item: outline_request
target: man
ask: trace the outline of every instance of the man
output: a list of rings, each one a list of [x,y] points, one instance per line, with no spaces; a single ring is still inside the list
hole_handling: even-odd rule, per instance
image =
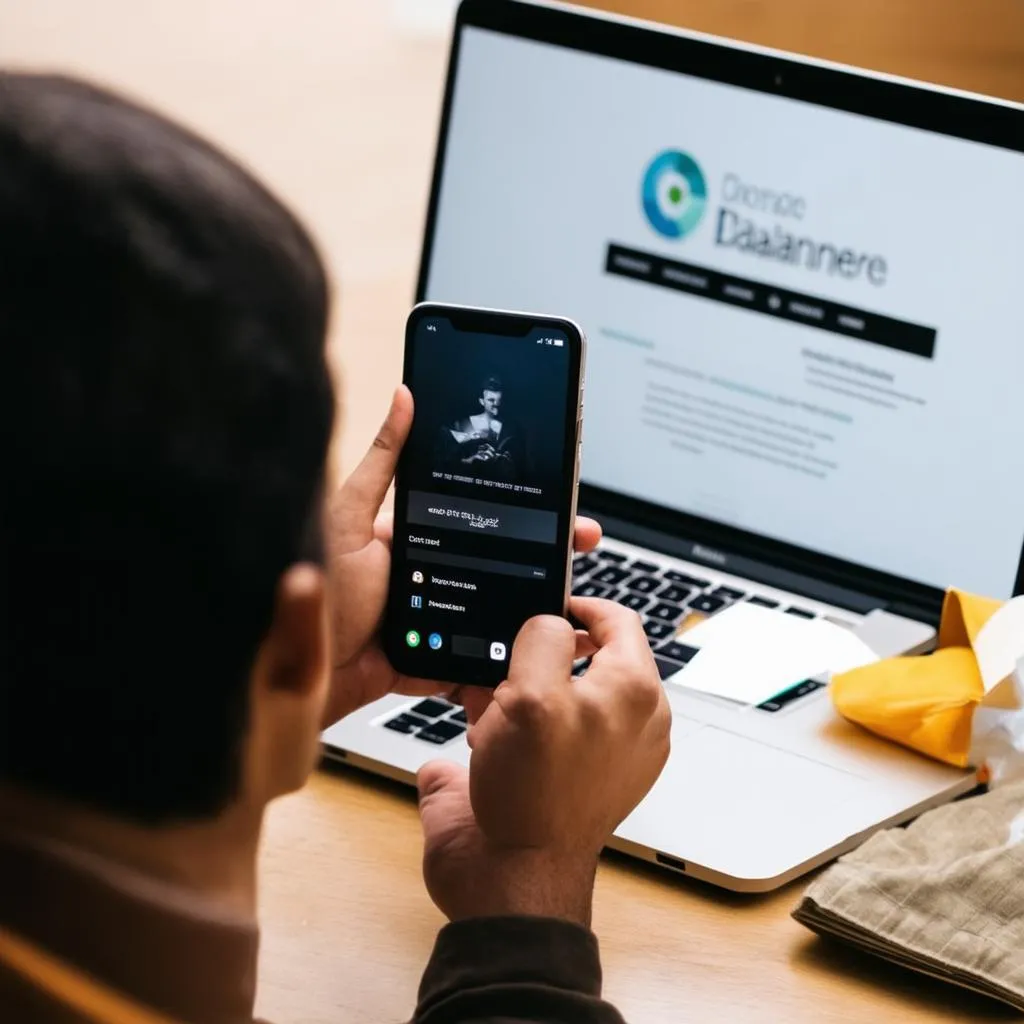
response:
[[[375,641],[389,577],[389,530],[377,518],[413,415],[411,396],[402,388],[371,451],[340,490],[324,477],[334,402],[323,350],[329,298],[321,262],[303,229],[256,181],[200,139],[107,93],[61,78],[0,75],[0,385],[5,467],[0,503],[0,1020],[235,1024],[252,1019],[258,934],[255,923],[256,852],[266,804],[303,784],[316,762],[322,726],[391,691],[427,692],[427,684],[395,675]],[[416,1021],[618,1020],[599,998],[599,964],[588,925],[595,866],[603,841],[652,784],[667,757],[669,713],[636,617],[607,602],[579,601],[573,607],[587,634],[551,617],[530,622],[516,642],[508,679],[494,694],[468,693],[472,771],[441,762],[425,767],[419,779],[427,888],[451,923],[441,932],[421,989]],[[573,684],[569,670],[577,652],[595,653],[589,675]],[[596,544],[597,524],[579,523],[580,547]]]
[[[478,400],[481,411],[457,420],[441,429],[438,446],[438,459],[447,471],[463,475],[470,473],[487,479],[516,482],[523,459],[521,441],[500,417],[503,395],[503,383],[492,375],[483,382]]]

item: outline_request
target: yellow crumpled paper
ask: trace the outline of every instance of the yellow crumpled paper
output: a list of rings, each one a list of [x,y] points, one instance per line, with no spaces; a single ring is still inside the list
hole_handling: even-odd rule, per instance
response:
[[[911,656],[888,659],[832,678],[831,695],[839,714],[877,734],[949,764],[965,768],[971,765],[972,729],[975,712],[987,696],[973,647],[979,631],[1004,602],[965,593],[954,589],[948,592],[944,601],[936,651],[929,656]]]

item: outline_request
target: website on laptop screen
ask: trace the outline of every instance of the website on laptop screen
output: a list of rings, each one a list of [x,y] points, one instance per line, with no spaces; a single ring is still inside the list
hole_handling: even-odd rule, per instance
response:
[[[583,481],[937,587],[955,585],[999,597],[1010,595],[1024,538],[1024,337],[1020,243],[1024,236],[1024,155],[745,89],[467,27],[463,34],[427,289],[429,299],[558,313],[580,320],[588,334]]]

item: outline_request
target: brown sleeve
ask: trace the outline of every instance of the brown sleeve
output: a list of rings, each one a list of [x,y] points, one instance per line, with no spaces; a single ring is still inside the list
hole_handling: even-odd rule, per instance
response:
[[[504,917],[475,919],[449,924],[440,932],[420,986],[419,1001],[413,1024],[600,1024],[624,1024],[618,1012],[600,998],[601,972],[597,940],[591,932],[568,922],[545,918]]]

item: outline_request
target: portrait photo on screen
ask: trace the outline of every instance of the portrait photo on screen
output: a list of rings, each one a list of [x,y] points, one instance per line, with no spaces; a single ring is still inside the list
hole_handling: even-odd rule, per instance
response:
[[[446,331],[434,334],[421,331],[417,337],[412,378],[416,409],[411,442],[410,474],[418,489],[543,505],[557,493],[563,450],[568,362],[567,349],[533,344],[524,339]]]

